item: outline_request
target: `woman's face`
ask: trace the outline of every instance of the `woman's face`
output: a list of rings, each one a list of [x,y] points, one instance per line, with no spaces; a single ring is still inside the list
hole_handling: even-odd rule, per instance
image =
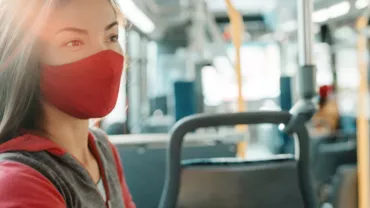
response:
[[[118,24],[116,15],[110,0],[73,0],[61,5],[51,13],[46,25],[47,25],[42,31],[40,40],[41,63],[49,65],[61,65],[71,63],[77,61],[104,50],[113,50],[119,53],[122,53],[122,49],[118,41]]]

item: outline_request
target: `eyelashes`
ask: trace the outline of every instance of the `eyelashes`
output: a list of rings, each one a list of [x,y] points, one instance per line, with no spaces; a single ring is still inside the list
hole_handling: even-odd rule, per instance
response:
[[[72,48],[73,47],[82,47],[80,46],[84,45],[83,41],[79,40],[74,40],[70,41],[66,43],[63,44],[63,46]]]
[[[74,39],[76,40],[70,40],[66,42],[61,45],[63,47],[74,48],[78,48],[83,46],[84,45],[85,45],[84,41],[83,41],[79,39]],[[110,36],[109,37],[107,41],[108,42],[114,43],[118,42],[119,38],[119,35],[118,34],[114,34]]]
[[[114,43],[117,42],[118,42],[119,36],[118,34],[113,34],[115,35],[111,35],[109,38],[109,41]]]

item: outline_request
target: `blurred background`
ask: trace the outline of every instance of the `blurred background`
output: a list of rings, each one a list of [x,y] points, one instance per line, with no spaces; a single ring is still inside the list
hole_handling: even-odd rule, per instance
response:
[[[242,21],[240,56],[240,77],[236,70],[237,52],[232,40],[236,33],[232,31],[225,0],[118,0],[122,10],[129,22],[126,28],[121,29],[121,41],[125,46],[128,65],[123,77],[119,99],[113,112],[98,123],[109,134],[112,141],[118,146],[127,174],[128,183],[139,208],[156,207],[163,186],[166,148],[169,140],[169,132],[176,122],[187,116],[202,113],[223,113],[266,110],[277,111],[281,110],[288,111],[298,99],[298,85],[297,74],[299,67],[297,0],[231,0],[232,5],[238,12]],[[311,139],[314,160],[313,171],[319,187],[318,191],[322,204],[327,205],[332,179],[340,165],[356,163],[356,121],[358,113],[358,90],[360,81],[359,64],[359,56],[367,62],[369,56],[367,51],[360,51],[357,42],[360,35],[368,39],[370,32],[369,28],[356,29],[356,23],[369,7],[369,0],[314,0],[313,22],[312,29],[314,39],[313,50],[314,62],[317,68],[315,88],[318,111],[307,125]],[[242,131],[232,127],[223,127],[200,129],[189,136],[184,146],[183,158],[232,157],[240,153],[247,159],[263,159],[273,155],[294,153],[294,140],[279,131],[279,126],[265,124],[261,125],[250,125]],[[368,111],[360,113],[368,118]],[[238,86],[238,77],[242,82]],[[242,109],[238,100],[242,100]],[[368,100],[367,92],[364,98]]]
[[[129,21],[128,27],[122,30],[121,40],[126,46],[126,53],[128,57],[128,67],[122,80],[123,84],[121,89],[120,98],[114,111],[102,121],[101,126],[111,134],[167,133],[174,123],[185,116],[200,113],[237,112],[238,87],[235,69],[235,49],[231,40],[232,36],[225,0],[119,0],[123,12]],[[297,98],[296,72],[299,67],[297,40],[297,1],[293,0],[232,0],[232,4],[241,14],[244,26],[243,31],[243,42],[241,48],[241,84],[243,98],[247,112],[262,109],[279,109],[288,110]],[[316,83],[317,91],[331,97],[334,102],[337,113],[336,124],[330,128],[342,128],[347,131],[354,131],[354,121],[356,113],[356,99],[359,80],[356,43],[357,31],[354,27],[356,20],[368,6],[368,0],[315,0],[313,13],[314,51],[314,59],[317,69]],[[252,127],[248,130],[254,139],[265,126],[258,129]],[[320,91],[319,87],[330,86],[329,92]]]

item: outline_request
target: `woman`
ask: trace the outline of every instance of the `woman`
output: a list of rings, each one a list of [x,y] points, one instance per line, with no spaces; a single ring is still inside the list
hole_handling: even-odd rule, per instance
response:
[[[124,59],[118,40],[119,13],[115,4],[109,0],[0,0],[0,110],[1,114],[0,135],[0,208],[85,208],[118,207],[135,208],[123,176],[123,172],[117,151],[109,142],[103,133],[98,130],[89,131],[89,119],[103,117],[113,109],[116,103]]]

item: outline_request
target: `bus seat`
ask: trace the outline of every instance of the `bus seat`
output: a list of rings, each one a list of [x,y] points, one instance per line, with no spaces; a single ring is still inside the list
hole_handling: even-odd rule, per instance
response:
[[[270,208],[274,207],[295,208],[304,207],[303,201],[298,183],[297,162],[292,156],[260,161],[246,161],[235,158],[219,158],[200,160],[186,160],[183,164],[180,193],[178,203],[178,207],[185,208],[202,208],[206,207],[219,208]]]
[[[317,154],[313,162],[312,167],[314,178],[318,183],[330,182],[332,177],[336,174],[337,169],[342,165],[347,164],[352,164],[357,162],[357,152],[356,141],[350,140],[351,141],[328,143],[323,143],[318,146]]]
[[[333,181],[333,190],[332,201],[333,207],[338,208],[357,208],[358,206],[358,197],[357,174],[357,166],[355,165],[344,165],[339,167],[336,175]]]
[[[129,145],[116,145],[121,158],[125,173],[125,177],[131,192],[132,197],[136,204],[137,208],[157,208],[159,203],[161,193],[165,179],[165,157],[167,142],[163,141],[156,145],[149,143],[141,144],[141,143]],[[215,142],[215,145],[204,145],[200,144],[196,145],[189,144],[188,146],[186,143],[182,154],[183,158],[188,159],[217,156],[218,157],[232,157],[236,155],[236,149],[235,144],[224,142]]]
[[[256,112],[250,112],[223,114],[201,114],[185,118],[176,124],[172,130],[170,143],[167,152],[167,166],[166,179],[159,208],[203,208],[207,207],[218,208],[270,208],[274,207],[295,208],[317,208],[317,197],[314,190],[310,171],[309,138],[307,130],[303,122],[298,124],[293,130],[298,141],[295,155],[280,155],[264,160],[246,160],[241,158],[201,159],[184,162],[181,156],[181,151],[184,137],[187,133],[199,128],[205,128],[219,126],[232,126],[244,124],[288,124],[292,115],[288,112],[270,111],[260,111]]]

